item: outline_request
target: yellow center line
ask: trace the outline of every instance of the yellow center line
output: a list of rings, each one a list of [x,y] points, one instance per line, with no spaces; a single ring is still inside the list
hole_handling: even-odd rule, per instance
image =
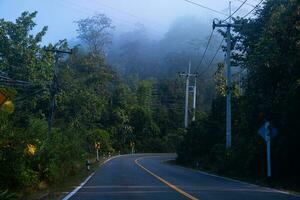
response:
[[[199,200],[199,199],[191,195],[179,188],[169,182],[165,180],[159,176],[155,174],[154,173],[143,166],[138,162],[141,158],[139,158],[135,160],[135,163],[144,170],[156,178],[160,181],[174,190],[188,198],[188,199],[193,200]]]

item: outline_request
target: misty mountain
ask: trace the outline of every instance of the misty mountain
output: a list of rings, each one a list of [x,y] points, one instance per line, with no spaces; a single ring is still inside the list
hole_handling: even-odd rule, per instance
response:
[[[147,30],[144,26],[140,24],[136,25],[135,29],[131,31],[114,37],[111,47],[108,52],[108,62],[115,69],[122,74],[126,76],[134,74],[142,79],[152,77],[156,77],[156,78],[169,76],[173,77],[180,71],[185,71],[190,58],[192,61],[194,70],[197,68],[203,52],[206,46],[206,43],[211,31],[211,26],[199,18],[192,16],[185,16],[176,19],[172,24],[162,39],[155,39]],[[207,53],[208,58],[212,57],[219,45],[221,35],[216,32]],[[199,68],[200,71],[206,68],[208,61],[205,60]],[[219,62],[222,58],[223,54],[215,59],[215,63]],[[214,65],[211,69],[215,69]]]

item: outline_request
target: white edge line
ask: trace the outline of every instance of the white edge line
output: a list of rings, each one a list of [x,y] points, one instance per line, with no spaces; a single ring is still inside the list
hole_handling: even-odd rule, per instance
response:
[[[263,189],[275,192],[284,194],[293,196],[300,197],[299,195],[291,192],[285,191],[280,190],[264,186],[262,186],[250,183],[227,177],[225,177],[213,174],[199,170],[194,169],[178,165],[175,165],[181,168],[187,169],[193,171],[198,172],[198,173],[213,177],[218,178],[229,181],[234,182],[235,182],[252,186],[257,187],[259,187]]]
[[[75,193],[76,195],[76,191],[77,193],[79,189],[80,190],[89,180],[95,173],[95,172],[93,173],[85,179],[85,181],[83,182],[76,188],[61,200],[67,200],[71,198]],[[113,159],[121,156],[120,154],[119,156],[115,156],[110,158],[106,160],[98,166],[101,166]]]
[[[84,182],[83,182],[76,188],[70,193],[65,197],[61,200],[67,200],[72,197],[75,193],[83,187],[94,174],[93,172],[89,177],[86,178]]]

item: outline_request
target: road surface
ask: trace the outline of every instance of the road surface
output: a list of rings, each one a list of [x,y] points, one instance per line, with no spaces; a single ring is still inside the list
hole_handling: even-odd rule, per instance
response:
[[[79,188],[63,200],[135,200],[139,199],[152,200],[175,200],[179,199],[204,200],[300,200],[300,196],[292,195],[282,192],[245,183],[211,175],[190,169],[170,164],[164,161],[174,159],[176,155],[168,154],[142,154],[138,155],[125,155],[114,158],[100,167],[92,177],[80,188]]]

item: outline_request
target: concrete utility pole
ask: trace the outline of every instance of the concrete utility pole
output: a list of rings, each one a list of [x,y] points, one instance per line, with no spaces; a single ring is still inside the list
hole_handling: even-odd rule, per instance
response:
[[[231,21],[231,0],[229,3],[229,19],[228,17],[229,22],[227,23],[219,21],[219,23],[215,23],[215,20],[213,23],[213,29],[215,29],[217,27],[226,27],[227,29],[226,33],[227,49],[226,57],[227,75],[227,90],[226,109],[226,147],[227,149],[231,148],[231,125],[232,121],[231,112],[231,104],[232,88],[232,84],[231,77],[232,79],[231,70],[231,44],[231,27],[239,26],[241,25],[232,24]]]
[[[193,93],[193,116],[192,121],[195,121],[196,119],[196,105],[197,91],[197,75],[196,75],[194,80]]]
[[[72,50],[70,51],[64,51],[56,49],[45,49],[45,51],[51,52],[55,53],[55,60],[53,76],[53,80],[52,84],[50,88],[50,107],[48,119],[48,137],[51,135],[53,118],[55,107],[55,97],[57,93],[58,89],[58,66],[57,66],[60,54],[72,54]]]
[[[182,76],[186,77],[186,87],[185,104],[185,108],[184,123],[184,127],[187,128],[188,126],[188,114],[189,98],[189,91],[190,85],[189,87],[190,77],[196,77],[196,74],[191,74],[190,69],[191,71],[191,61],[189,61],[189,64],[187,73],[181,73],[180,76]]]

